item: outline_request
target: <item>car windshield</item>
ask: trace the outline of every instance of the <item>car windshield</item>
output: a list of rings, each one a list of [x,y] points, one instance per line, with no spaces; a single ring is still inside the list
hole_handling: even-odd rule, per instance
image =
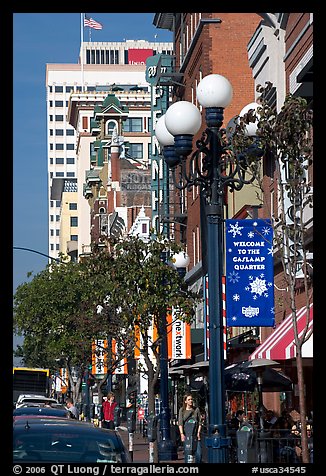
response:
[[[65,427],[64,424],[60,430],[60,424],[57,424],[55,429],[50,427],[44,431],[44,429],[33,429],[33,425],[26,424],[24,428],[22,425],[17,426],[14,432],[13,453],[14,461],[20,461],[25,462],[29,461],[56,462],[103,462],[120,463],[127,462],[123,446],[115,433],[100,430],[87,432],[79,432]]]

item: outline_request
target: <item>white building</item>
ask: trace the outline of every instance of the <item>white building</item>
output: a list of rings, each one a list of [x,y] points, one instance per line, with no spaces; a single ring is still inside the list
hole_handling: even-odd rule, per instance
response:
[[[99,42],[83,43],[80,52],[79,63],[73,64],[46,64],[47,138],[48,184],[49,241],[49,255],[55,257],[64,249],[60,248],[64,242],[78,241],[78,215],[74,213],[81,195],[77,188],[77,175],[76,152],[77,135],[75,129],[68,123],[67,116],[69,100],[72,93],[88,93],[90,103],[100,105],[110,91],[116,92],[118,99],[120,92],[129,104],[133,97],[139,99],[141,90],[150,99],[150,88],[145,78],[146,58],[157,53],[173,53],[173,43],[148,42],[144,40],[128,40],[124,42]],[[69,239],[60,240],[60,234],[62,207],[62,192],[74,192],[76,196],[76,205],[70,204],[70,221],[72,228]],[[88,121],[86,116],[81,130],[90,131],[90,115]],[[149,121],[144,119],[141,126],[149,129]],[[143,158],[148,158],[148,149],[143,147]],[[135,151],[140,150],[140,145],[135,144]],[[130,92],[129,97],[125,92]]]

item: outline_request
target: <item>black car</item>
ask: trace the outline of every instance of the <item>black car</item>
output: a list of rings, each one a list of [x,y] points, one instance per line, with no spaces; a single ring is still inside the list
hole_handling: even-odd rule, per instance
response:
[[[13,427],[13,459],[15,463],[24,462],[37,462],[35,461],[54,463],[108,463],[127,463],[131,462],[130,455],[123,443],[120,436],[115,430],[111,430],[99,428],[90,423],[69,419],[41,418],[34,418],[14,422]]]

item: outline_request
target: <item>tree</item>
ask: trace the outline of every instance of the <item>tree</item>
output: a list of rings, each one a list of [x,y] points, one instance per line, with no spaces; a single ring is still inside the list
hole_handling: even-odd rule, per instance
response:
[[[23,344],[18,351],[26,363],[58,369],[58,361],[64,361],[72,378],[72,367],[78,368],[78,378],[76,386],[72,379],[70,383],[74,391],[75,400],[80,390],[81,379],[90,362],[92,342],[97,339],[115,338],[121,350],[114,355],[109,351],[107,355],[107,362],[111,373],[123,357],[131,357],[137,345],[144,358],[148,372],[149,390],[149,411],[154,413],[155,401],[154,390],[159,374],[160,319],[165,316],[168,309],[174,308],[178,317],[191,322],[194,312],[197,295],[188,290],[183,280],[175,269],[163,258],[167,253],[180,251],[181,247],[160,237],[145,242],[137,237],[128,237],[119,241],[107,243],[108,247],[94,246],[90,257],[77,263],[51,264],[31,281],[18,287],[14,299],[14,326],[17,333],[23,333],[25,338]],[[154,325],[158,331],[157,338],[154,342],[149,335],[149,329]],[[141,347],[134,335],[137,328],[141,336]],[[151,359],[151,351],[157,359]]]
[[[14,327],[17,334],[24,335],[24,344],[17,349],[16,356],[22,357],[25,364],[32,366],[49,367],[53,372],[63,366],[67,367],[69,376],[70,386],[73,390],[73,396],[76,401],[80,392],[82,378],[91,361],[92,342],[103,334],[103,319],[97,314],[97,306],[106,294],[106,274],[100,275],[97,260],[90,263],[76,263],[72,262],[52,263],[34,277],[32,281],[23,284],[18,287],[14,297]],[[77,382],[72,377],[74,368],[76,372]],[[108,262],[105,271],[110,266]]]
[[[112,254],[114,258],[111,276],[111,285],[106,302],[101,303],[105,312],[109,306],[108,313],[112,312],[112,307],[117,312],[120,320],[125,323],[125,339],[131,348],[137,348],[143,356],[147,370],[149,389],[148,393],[149,411],[154,413],[155,405],[155,388],[160,372],[159,347],[161,340],[161,320],[165,318],[167,312],[173,308],[180,319],[191,322],[194,316],[195,306],[198,300],[198,295],[188,290],[186,285],[174,267],[172,261],[168,264],[169,259],[166,254],[181,251],[181,246],[161,237],[153,237],[146,243],[139,238],[130,236],[126,239],[111,243]],[[154,326],[157,331],[157,340],[152,340],[149,330]],[[140,335],[140,340],[137,339],[135,329]],[[153,352],[155,359],[150,358]]]
[[[272,217],[274,222],[274,264],[281,263],[283,271],[284,291],[284,298],[291,310],[296,350],[296,358],[302,443],[302,461],[307,464],[309,460],[306,419],[306,405],[304,391],[304,382],[302,352],[302,346],[309,338],[312,332],[308,327],[309,323],[310,307],[313,297],[312,268],[308,261],[308,231],[305,217],[308,208],[312,208],[312,192],[308,175],[312,164],[312,111],[308,109],[306,99],[288,94],[283,106],[278,114],[267,102],[267,94],[272,85],[268,82],[265,87],[258,86],[257,91],[261,94],[258,100],[259,106],[257,111],[252,110],[239,122],[234,141],[234,149],[238,152],[253,152],[244,166],[250,169],[253,164],[256,172],[257,158],[257,150],[263,153],[265,167],[268,163],[274,165],[274,178],[278,186],[278,206]],[[296,316],[298,285],[300,283],[300,292],[304,294],[306,310],[306,324],[303,332],[299,335]],[[263,205],[267,208],[270,204],[270,190],[267,181],[266,173],[264,177],[258,177],[258,185],[264,196]],[[245,134],[245,126],[250,122],[257,122],[258,128],[254,144],[259,147],[253,147],[252,139]],[[273,214],[269,206],[269,217]]]

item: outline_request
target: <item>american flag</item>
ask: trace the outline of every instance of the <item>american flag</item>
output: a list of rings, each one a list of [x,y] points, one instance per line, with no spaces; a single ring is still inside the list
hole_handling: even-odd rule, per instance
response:
[[[101,30],[102,28],[102,24],[96,21],[92,18],[87,18],[85,15],[84,22],[84,27],[88,27],[93,28],[97,30]]]

